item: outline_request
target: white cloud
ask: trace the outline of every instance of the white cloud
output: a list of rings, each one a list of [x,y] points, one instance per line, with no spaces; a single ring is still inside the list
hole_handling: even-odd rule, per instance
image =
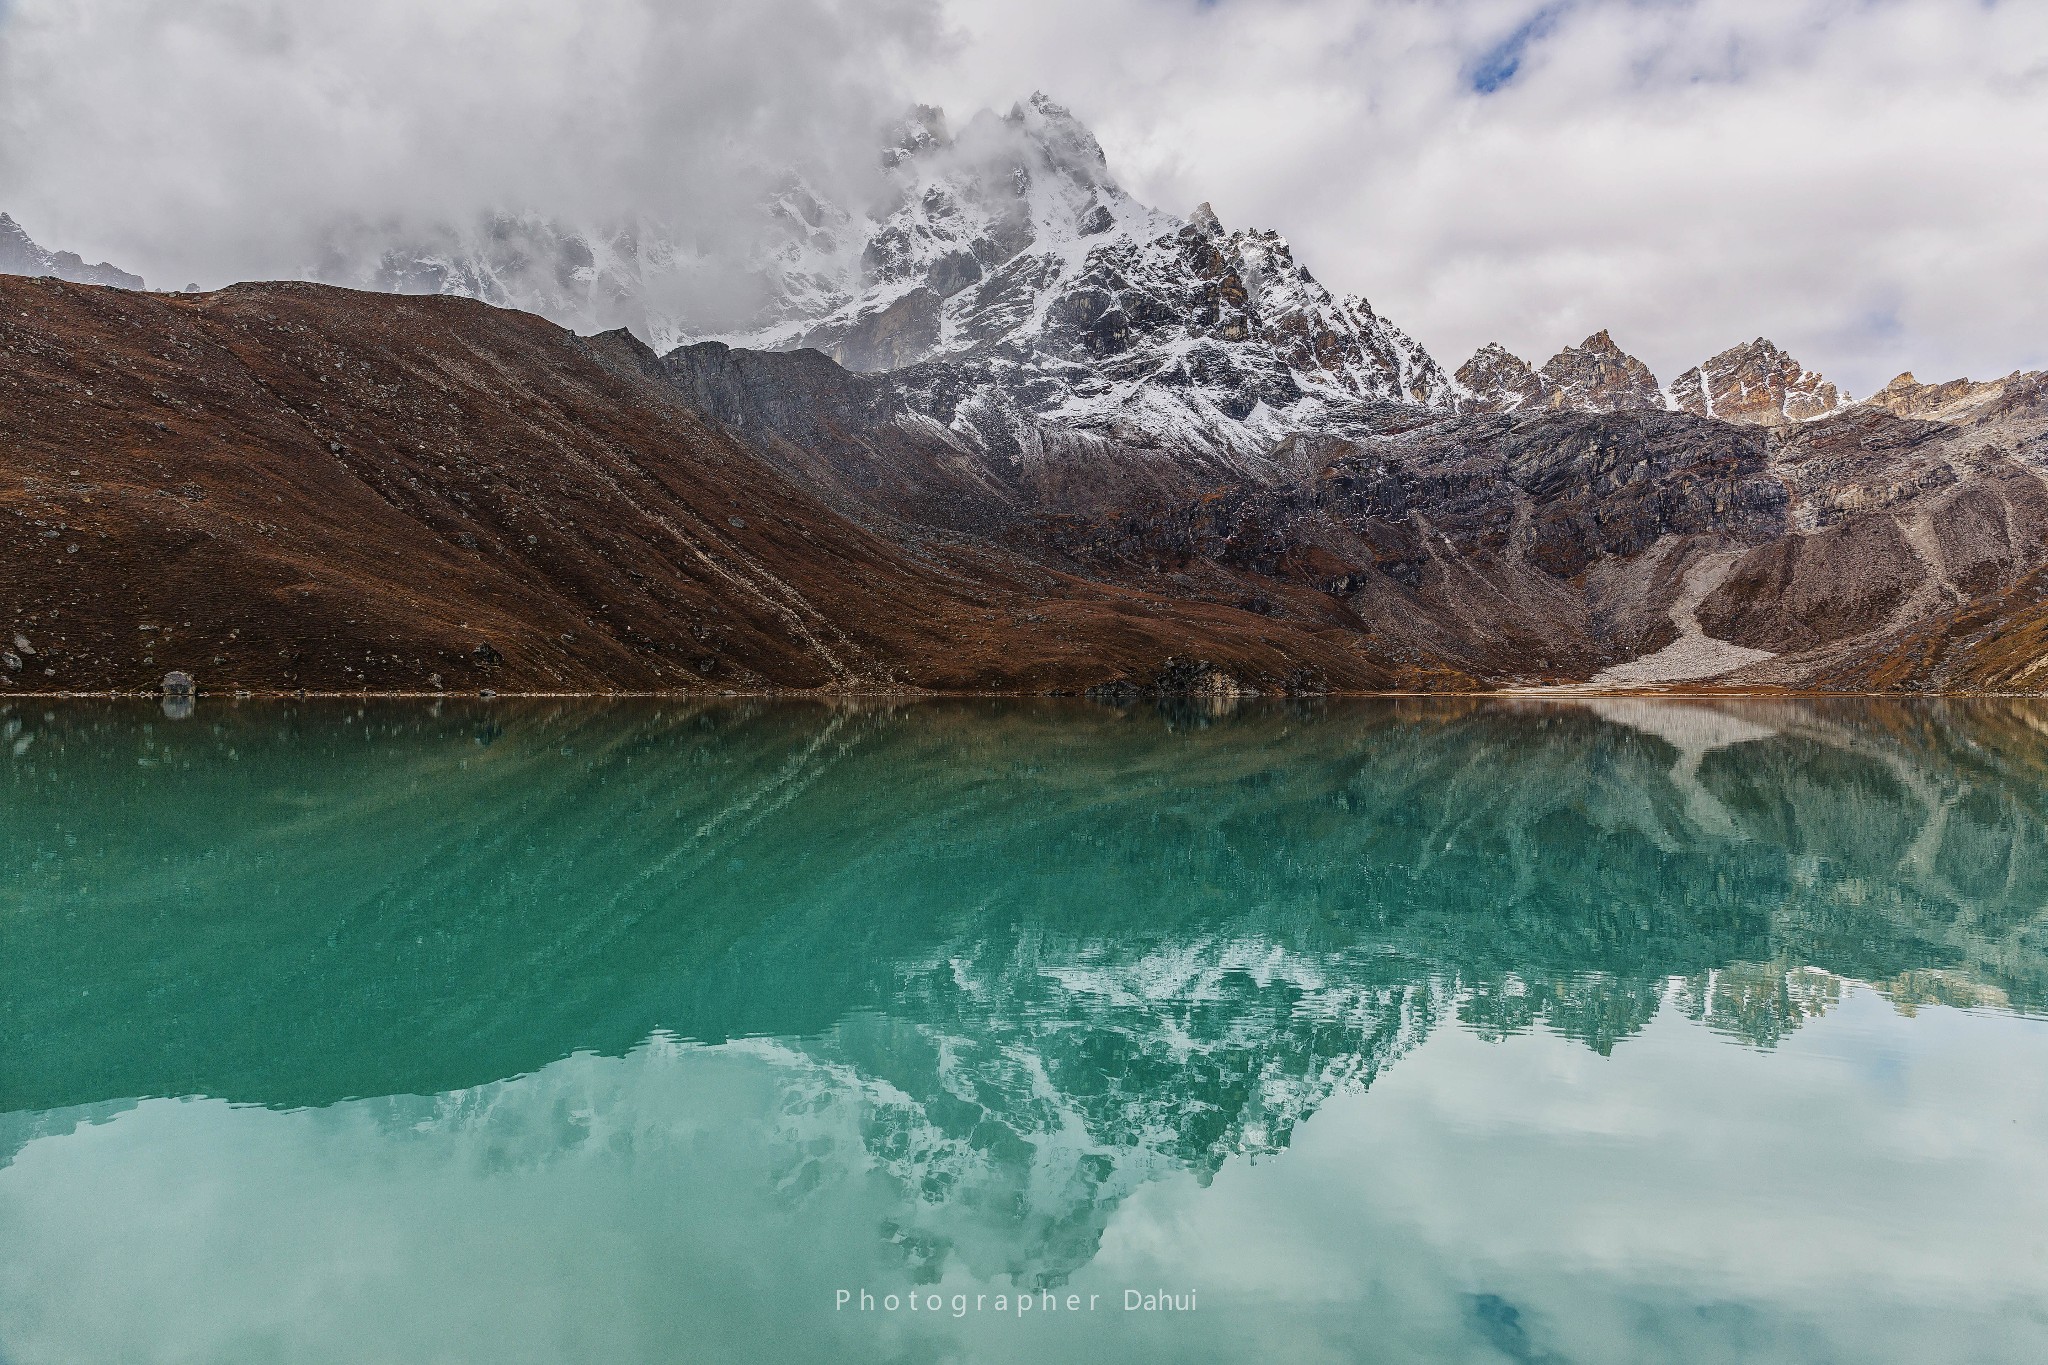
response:
[[[273,0],[19,0],[0,20],[0,201],[42,240],[128,264],[160,284],[298,274],[310,264],[321,235],[340,220],[432,222],[495,208],[602,219],[637,211],[665,217],[690,235],[729,232],[775,172],[805,158],[830,166],[871,159],[879,129],[902,108],[906,63],[925,58],[937,24],[928,0],[443,0],[352,0],[346,4]]]

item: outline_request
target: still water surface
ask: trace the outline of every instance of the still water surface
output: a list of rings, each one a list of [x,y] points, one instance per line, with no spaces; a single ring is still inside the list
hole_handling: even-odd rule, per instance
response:
[[[14,703],[0,730],[0,1361],[41,1362],[899,1361],[2012,1362],[2048,1360],[2048,716],[2022,705],[1371,703],[1122,712],[1081,704],[211,705],[180,721],[134,707]]]

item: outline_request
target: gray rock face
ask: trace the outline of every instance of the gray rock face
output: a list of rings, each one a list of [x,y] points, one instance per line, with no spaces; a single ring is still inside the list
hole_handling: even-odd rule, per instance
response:
[[[936,349],[941,337],[942,296],[930,287],[915,287],[886,305],[874,307],[857,315],[843,332],[819,347],[848,370],[857,371],[890,371],[922,360]]]
[[[33,241],[22,227],[6,213],[0,213],[0,274],[53,277],[73,282],[137,290],[145,288],[143,279],[105,262],[89,265],[76,253],[44,249]]]
[[[2048,496],[2040,474],[2045,403],[2038,376],[1925,394],[1925,402],[1968,405],[1968,420],[1905,421],[1872,402],[1805,423],[1732,422],[1648,404],[1640,370],[1607,355],[1595,344],[1590,387],[1567,364],[1507,377],[1544,386],[1512,412],[1389,409],[1373,434],[1300,433],[1256,461],[1225,462],[1116,442],[1062,444],[1056,429],[1024,419],[1014,450],[972,423],[982,384],[975,368],[932,361],[888,374],[847,375],[821,357],[694,347],[658,361],[665,377],[796,476],[893,522],[958,533],[1137,591],[1182,593],[1264,618],[1356,635],[1418,688],[1583,679],[1634,666],[1640,683],[1723,675],[1764,686],[1867,685],[1909,631],[1941,632],[1956,614],[2004,612],[2048,564]],[[1608,413],[1570,411],[1564,401],[1637,403]],[[1902,405],[1923,395],[1902,383],[1891,394]],[[1978,623],[1961,639],[2000,639]]]
[[[1978,382],[1965,378],[1930,384],[1920,383],[1910,371],[1899,375],[1864,402],[1901,417],[1927,420],[1952,421],[1973,416],[1993,406],[2011,390],[2025,387],[2030,382],[2038,384],[2042,373],[2016,372],[2000,379]]]

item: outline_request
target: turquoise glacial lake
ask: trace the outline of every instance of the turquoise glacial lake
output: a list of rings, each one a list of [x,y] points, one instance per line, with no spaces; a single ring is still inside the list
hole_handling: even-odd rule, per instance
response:
[[[16,702],[0,711],[0,1353],[7,1365],[119,1362],[1755,1362],[2033,1362],[2048,1348],[2048,709],[2004,703],[1573,701],[1256,703],[1230,711],[1015,701],[899,705],[201,702],[183,719],[140,705]]]

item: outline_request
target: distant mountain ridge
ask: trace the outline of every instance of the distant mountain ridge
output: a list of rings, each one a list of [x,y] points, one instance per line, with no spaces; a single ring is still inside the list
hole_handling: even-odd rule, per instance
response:
[[[1763,425],[1778,425],[1826,416],[1844,406],[1848,398],[1833,384],[1807,369],[1766,339],[1761,338],[1729,349],[1681,375],[1669,388],[1670,406],[1702,416]]]
[[[176,296],[1,278],[0,432],[22,535],[6,547],[19,646],[0,650],[0,687],[151,686],[169,660],[241,686],[337,688],[1007,690],[1173,695],[1699,685],[1802,690],[2048,691],[2048,374],[1926,385],[1905,374],[1861,404],[1761,336],[1694,365],[1668,387],[1604,330],[1534,366],[1493,344],[1452,375],[1362,299],[1333,296],[1271,231],[1229,229],[1206,204],[1183,221],[1136,202],[1112,180],[1097,142],[1067,111],[1040,96],[953,132],[936,110],[919,110],[886,140],[879,198],[837,203],[790,175],[766,204],[744,327],[689,343],[672,287],[715,260],[642,223],[585,233],[529,213],[425,235],[405,251],[362,231],[331,262],[358,290],[290,282]],[[136,630],[191,600],[215,604],[176,636]],[[14,253],[40,271],[76,262],[28,245]],[[534,313],[608,331],[575,336]]]
[[[981,113],[953,137],[937,110],[924,110],[889,155],[901,183],[895,204],[871,224],[841,222],[838,255],[820,255],[816,238],[784,257],[787,275],[823,283],[812,306],[782,324],[719,338],[755,350],[815,346],[853,369],[894,369],[927,360],[968,367],[988,401],[1066,426],[1234,446],[1268,444],[1290,432],[1356,423],[1360,409],[1387,403],[1441,406],[1449,397],[1448,379],[1425,350],[1361,299],[1335,297],[1296,261],[1286,239],[1270,231],[1226,229],[1206,203],[1185,222],[1138,203],[1115,183],[1095,137],[1064,108],[1038,94],[1002,117]],[[858,241],[858,270],[847,268]]]
[[[59,278],[70,282],[101,285],[136,290],[144,289],[144,280],[105,262],[89,265],[77,253],[50,250],[38,245],[9,214],[0,211],[0,274]]]
[[[1667,387],[1659,385],[1645,364],[1622,351],[1604,329],[1576,347],[1567,347],[1538,370],[1496,342],[1482,347],[1455,372],[1453,406],[1468,413],[1676,411],[1739,425],[1786,427],[1827,417],[1861,406],[1877,407],[1900,417],[1953,421],[1986,411],[2016,384],[2037,377],[2022,370],[1992,381],[1953,380],[1924,385],[1910,372],[1899,375],[1871,397],[1858,400],[1763,337],[1729,348],[1683,373]]]
[[[1511,412],[1531,409],[1595,413],[1670,410],[1746,425],[1780,426],[1827,416],[1850,405],[1848,395],[1762,337],[1728,349],[1685,372],[1666,389],[1643,362],[1621,350],[1605,329],[1577,346],[1564,348],[1538,371],[1497,343],[1484,346],[1457,371],[1455,404],[1465,412]]]

